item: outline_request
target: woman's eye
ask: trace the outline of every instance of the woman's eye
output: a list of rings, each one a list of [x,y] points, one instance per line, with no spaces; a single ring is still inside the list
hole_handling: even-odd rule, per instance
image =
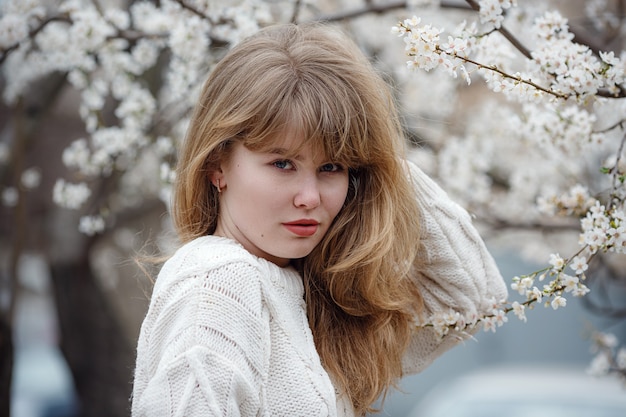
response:
[[[271,164],[273,165],[277,168],[283,170],[291,169],[293,168],[293,164],[288,160],[277,160],[279,161],[275,161]]]
[[[344,170],[342,169],[344,168],[340,165],[332,163],[329,163],[322,165],[320,169],[323,172],[336,172]]]

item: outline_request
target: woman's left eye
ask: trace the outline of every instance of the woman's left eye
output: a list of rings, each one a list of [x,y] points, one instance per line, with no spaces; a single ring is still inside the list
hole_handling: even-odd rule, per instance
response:
[[[326,163],[320,167],[320,170],[323,172],[336,172],[344,170],[342,169],[344,168],[340,165],[332,163]]]
[[[293,164],[288,160],[277,160],[272,163],[275,167],[282,170],[286,170],[291,169],[293,168]]]

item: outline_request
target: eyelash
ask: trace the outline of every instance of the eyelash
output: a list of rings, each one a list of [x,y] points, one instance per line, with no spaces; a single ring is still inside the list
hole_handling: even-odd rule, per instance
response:
[[[344,170],[343,166],[333,163],[326,163],[321,166],[320,169],[321,172],[340,172]],[[272,162],[272,165],[281,170],[294,169],[287,167],[280,165],[288,165],[293,167],[293,163],[289,160],[279,160]],[[330,169],[324,169],[330,167]]]
[[[340,172],[344,170],[343,166],[333,163],[327,163],[323,165],[322,166],[321,168],[327,167],[331,167],[331,169],[327,171],[325,170],[322,172]]]
[[[279,165],[289,165],[292,167],[293,167],[293,163],[289,160],[279,160],[272,162],[272,165],[281,170],[283,170],[292,169],[287,167]]]

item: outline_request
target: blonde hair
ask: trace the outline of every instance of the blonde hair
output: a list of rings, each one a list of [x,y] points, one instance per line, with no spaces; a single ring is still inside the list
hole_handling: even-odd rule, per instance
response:
[[[210,183],[209,176],[228,155],[232,142],[238,139],[252,149],[263,148],[288,128],[297,130],[297,136],[321,145],[330,159],[349,166],[350,184],[345,204],[320,244],[305,258],[293,261],[304,280],[309,322],[324,367],[350,398],[358,414],[364,414],[402,375],[401,359],[410,339],[416,314],[422,311],[421,297],[411,277],[419,244],[419,212],[415,194],[402,160],[405,144],[394,101],[388,86],[353,42],[339,32],[325,25],[311,24],[302,26],[284,25],[267,28],[237,45],[217,64],[205,84],[180,155],[174,196],[173,219],[181,241],[186,242],[215,231],[219,206],[217,191]]]

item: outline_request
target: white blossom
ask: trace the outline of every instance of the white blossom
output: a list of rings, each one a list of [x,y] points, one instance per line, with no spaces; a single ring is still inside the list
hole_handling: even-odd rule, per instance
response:
[[[166,33],[169,29],[171,25],[175,20],[164,11],[158,8],[151,2],[146,0],[145,0],[133,2],[130,8],[131,19],[136,29],[144,32],[148,34],[159,34]]]
[[[92,216],[82,216],[80,219],[78,228],[80,232],[86,235],[91,236],[102,232],[105,228],[105,221],[103,217],[99,215]]]
[[[483,329],[486,333],[488,331],[495,332],[498,326],[498,325],[497,321],[495,317],[484,317],[482,321],[483,325]]]
[[[42,7],[42,3],[41,0],[3,0],[0,4],[0,12],[4,14],[9,14],[36,15],[40,15]]]
[[[108,8],[105,12],[104,19],[110,23],[118,29],[125,30],[129,29],[130,25],[130,16],[127,11],[116,8]]]
[[[161,181],[165,182],[163,183],[173,184],[175,180],[176,176],[176,172],[170,165],[166,163],[162,163],[160,167],[160,175]]]
[[[22,173],[21,178],[21,182],[23,186],[27,189],[35,189],[40,185],[41,181],[41,173],[39,169],[35,167],[26,169]]]
[[[90,168],[90,156],[91,154],[87,140],[83,138],[81,138],[71,143],[63,152],[62,156],[62,160],[66,167],[79,170],[87,174],[92,174],[96,173]]]
[[[131,89],[129,94],[122,100],[115,111],[115,115],[122,121],[122,126],[127,129],[139,131],[147,127],[151,123],[156,107],[156,101],[150,92],[146,89],[140,87],[136,87]]]
[[[550,257],[549,262],[552,266],[553,271],[558,271],[562,270],[565,264],[565,262],[563,258],[557,253],[558,254],[550,254]]]
[[[497,326],[500,327],[505,323],[509,320],[508,319],[504,310],[498,309],[494,309],[493,312],[493,317]]]
[[[574,291],[577,287],[580,281],[578,277],[565,274],[561,274],[560,277],[562,283],[565,287],[565,292],[570,292]]]
[[[91,7],[83,7],[73,10],[70,14],[73,23],[69,29],[69,36],[73,46],[71,47],[86,51],[94,51],[103,45],[109,36],[113,36],[117,30],[101,16],[95,8]]]
[[[617,353],[616,356],[616,363],[619,369],[626,370],[626,348],[620,348]]]
[[[521,295],[526,295],[531,288],[533,287],[534,283],[534,276],[525,276],[521,278],[516,276],[512,281],[511,288],[516,291]]]
[[[53,188],[53,201],[60,206],[69,209],[79,209],[87,200],[91,195],[91,191],[87,184],[83,182],[74,184],[66,182],[64,179],[58,179]]]
[[[542,291],[537,288],[538,287],[534,287],[529,291],[528,295],[528,299],[531,300],[533,300],[537,302],[541,302],[543,295]]]
[[[7,14],[0,17],[0,48],[5,49],[17,44],[23,40],[28,36],[29,32],[28,22],[26,17],[22,15],[12,14]]]
[[[159,55],[160,48],[161,46],[158,42],[151,39],[144,39],[139,40],[132,49],[131,55],[137,65],[137,68],[143,70],[147,69],[153,66],[156,62]]]
[[[168,41],[168,45],[173,54],[185,61],[189,61],[194,62],[203,61],[206,55],[206,51],[210,43],[208,35],[210,26],[206,21],[194,15],[193,17],[177,21],[171,29]]]
[[[503,12],[507,9],[516,4],[515,0],[511,1],[505,0],[479,0],[478,5],[479,3],[480,8],[479,12],[480,16],[480,21],[483,23],[490,23],[493,27],[498,28],[500,27],[504,19]]]
[[[592,253],[599,251],[610,251],[620,253],[626,253],[626,227],[625,214],[623,210],[616,208],[608,210],[597,201],[596,204],[590,208],[585,217],[581,221],[581,225],[582,231],[579,239],[581,244],[588,245]]]
[[[95,111],[100,110],[103,108],[106,101],[106,97],[109,92],[109,86],[104,80],[100,79],[94,79],[89,85],[82,93],[82,97],[81,104],[86,111]]]
[[[164,157],[173,154],[175,151],[173,140],[169,137],[163,136],[159,136],[155,142],[154,147],[156,151],[159,156]]]
[[[516,317],[522,321],[525,322],[527,321],[527,318],[525,314],[525,305],[519,303],[519,302],[516,301],[512,303],[512,305],[513,311]]]
[[[605,353],[598,353],[592,360],[587,369],[587,373],[593,376],[602,376],[607,374],[610,368],[610,360]]]
[[[582,297],[589,293],[590,289],[585,285],[581,283],[580,283],[572,290],[572,295],[576,297]]]
[[[618,16],[609,9],[607,2],[609,0],[589,0],[585,2],[585,13],[592,23],[595,29],[599,31],[614,30],[618,28],[621,22]]]
[[[74,69],[69,71],[67,78],[71,85],[80,90],[87,88],[89,81],[88,77],[85,72],[78,69]]]
[[[617,347],[619,343],[618,338],[612,333],[598,332],[594,332],[593,337],[595,344],[595,349],[603,348],[607,348],[612,349]]]
[[[566,305],[566,300],[564,297],[560,296],[555,296],[553,300],[550,303],[551,307],[555,310],[559,309],[557,308],[565,307]]]
[[[584,273],[588,269],[587,260],[585,256],[577,256],[572,259],[570,266],[574,271],[575,271],[576,275],[580,275]]]
[[[19,197],[19,191],[14,187],[7,187],[2,190],[1,197],[2,204],[7,207],[13,207],[17,205]]]

